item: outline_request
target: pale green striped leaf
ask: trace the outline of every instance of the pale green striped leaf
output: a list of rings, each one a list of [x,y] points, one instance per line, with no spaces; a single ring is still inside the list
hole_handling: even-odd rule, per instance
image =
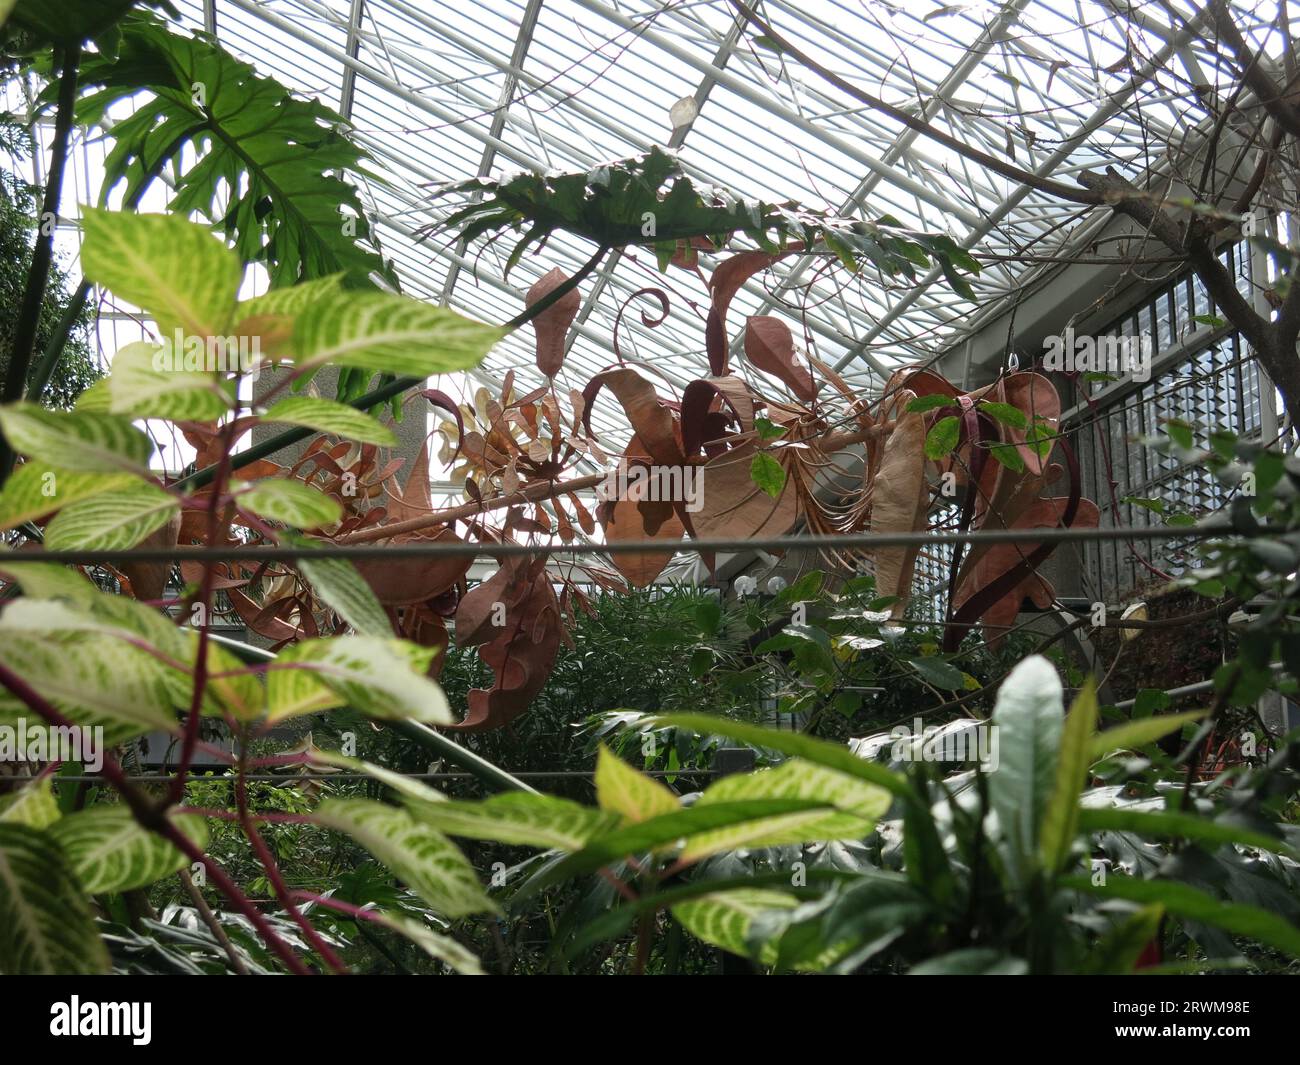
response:
[[[82,975],[106,973],[110,967],[110,958],[97,930],[89,906],[60,847],[47,833],[22,824],[0,823],[0,973],[8,975]]]
[[[7,530],[57,511],[61,508],[96,495],[119,490],[136,481],[130,474],[81,473],[57,469],[45,463],[28,461],[17,468],[0,491],[0,530]]]
[[[237,482],[232,486],[237,503],[242,509],[298,529],[310,529],[335,523],[342,517],[342,507],[338,502],[317,489],[298,481],[286,478],[268,478],[253,483]]]
[[[323,802],[313,817],[318,823],[347,834],[398,877],[410,889],[438,912],[452,918],[499,910],[483,890],[473,868],[455,845],[435,828],[417,821],[406,810],[363,799],[330,799]]]
[[[87,606],[95,597],[103,595],[88,577],[79,570],[52,563],[48,563],[26,558],[23,553],[0,548],[0,572],[18,584],[25,596],[36,598],[56,598]]]
[[[269,324],[274,318],[290,321],[315,302],[343,294],[342,283],[344,276],[341,272],[324,277],[305,281],[291,286],[272,289],[263,295],[239,302],[235,308],[234,317],[237,324],[235,332],[240,335],[256,335],[258,324]]]
[[[451,724],[454,720],[444,693],[436,683],[424,675],[436,651],[401,640],[364,636],[342,636],[325,639],[301,641],[281,652],[267,670],[268,718],[275,720],[345,704],[373,717],[398,720],[408,719],[437,724]]]
[[[183,335],[205,337],[223,333],[234,306],[243,271],[238,256],[207,228],[177,215],[118,212],[86,207],[83,211],[82,270],[89,279],[106,287],[119,299],[139,307],[155,320],[162,335],[171,336],[179,329]]]
[[[88,387],[79,395],[74,403],[73,409],[77,411],[107,414],[111,412],[111,398],[109,390],[109,379],[105,377],[96,381]]]
[[[312,303],[294,320],[293,359],[302,368],[328,364],[420,377],[467,369],[477,365],[504,333],[502,329],[474,321],[451,310],[402,296],[379,292],[350,292]]]
[[[578,851],[590,840],[617,827],[620,819],[616,813],[597,810],[557,797],[519,792],[495,795],[480,801],[449,800],[433,803],[407,800],[414,817],[454,836],[549,849]]]
[[[341,558],[315,558],[305,555],[297,561],[297,567],[321,599],[358,633],[373,636],[391,636],[393,630],[391,621],[372,590],[350,560]]]
[[[50,411],[29,403],[19,402],[0,408],[0,427],[15,452],[52,466],[88,473],[146,472],[153,448],[149,438],[126,417],[85,411]]]
[[[37,829],[44,829],[59,819],[60,810],[53,794],[51,781],[48,776],[35,779],[8,795],[0,796],[0,822],[16,823]]]
[[[691,836],[682,853],[682,859],[695,860],[713,853],[744,847],[769,846],[807,842],[860,839],[869,834],[893,802],[890,793],[883,788],[829,768],[794,757],[775,768],[726,777],[709,786],[693,808],[703,808],[716,803],[731,803],[754,799],[800,799],[818,802],[833,809],[791,812],[732,825]]]
[[[339,752],[315,750],[312,754],[312,761],[365,774],[391,788],[410,806],[441,804],[448,801],[442,793],[415,778],[374,763],[344,755]]]
[[[425,951],[430,957],[447,965],[460,975],[485,975],[479,959],[470,951],[450,936],[436,932],[416,919],[377,911],[371,911],[374,922],[389,928],[405,937]]]
[[[394,446],[398,439],[391,429],[364,412],[345,404],[310,396],[291,396],[278,401],[261,416],[261,422],[298,425],[365,443]]]
[[[751,927],[759,916],[773,910],[792,910],[799,904],[798,898],[792,894],[764,888],[738,888],[689,900],[671,907],[672,916],[693,936],[711,945],[738,955],[750,956],[748,941]],[[777,960],[779,941],[770,941],[764,944],[758,960],[763,964],[772,964]]]
[[[185,854],[170,842],[140,825],[124,804],[96,806],[72,813],[60,819],[50,830],[51,836],[60,844],[85,892],[92,895],[120,892],[149,885],[185,866],[189,860]],[[197,815],[179,815],[171,818],[173,824],[200,849],[206,848],[208,835],[205,821]]]
[[[77,633],[61,636],[8,631],[0,645],[0,661],[49,699],[75,723],[85,725],[121,724],[122,731],[134,734],[155,730],[172,731],[177,724],[162,664],[157,659],[109,634]]]
[[[672,812],[681,807],[678,797],[664,785],[636,770],[601,745],[598,750],[595,780],[597,803],[602,810],[612,811],[631,822],[640,822],[659,815]]]
[[[50,550],[119,550],[132,548],[167,523],[180,506],[180,499],[147,481],[134,480],[114,491],[95,495],[67,506],[47,525],[45,544]]]
[[[113,357],[108,387],[111,413],[135,417],[207,422],[219,419],[232,408],[232,382],[223,381],[200,360],[201,369],[186,369],[186,352],[168,338],[161,345],[144,342],[132,343],[119,350]],[[196,336],[186,342],[192,345],[203,345],[204,338]]]

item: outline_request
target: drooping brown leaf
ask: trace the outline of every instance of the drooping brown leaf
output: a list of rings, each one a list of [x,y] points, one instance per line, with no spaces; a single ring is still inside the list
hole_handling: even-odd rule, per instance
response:
[[[357,570],[370,586],[380,603],[385,606],[402,606],[425,602],[449,590],[465,576],[474,561],[471,556],[430,556],[425,558],[359,559],[355,562]],[[431,542],[448,544],[465,542],[449,529],[444,528],[431,535],[396,537],[390,543]]]
[[[536,366],[549,377],[554,377],[563,365],[567,333],[581,307],[580,288],[575,287],[536,317],[532,323],[536,337]],[[526,306],[531,307],[568,280],[568,275],[558,268],[553,268],[541,277],[529,290],[526,296]]]
[[[672,412],[661,400],[650,383],[632,369],[626,367],[605,371],[592,378],[583,393],[585,402],[584,429],[591,436],[590,417],[595,400],[602,388],[608,387],[619,401],[642,446],[655,463],[668,466],[681,464],[684,460]]]
[[[788,476],[779,495],[775,499],[754,483],[750,467],[758,448],[749,442],[711,459],[697,470],[701,508],[690,515],[696,536],[702,539],[725,538],[739,539],[781,536],[788,532],[799,518],[798,494]]]
[[[886,437],[873,489],[871,532],[898,533],[919,531],[925,528],[928,494],[925,477],[925,419],[920,412],[906,412],[906,407],[916,395],[909,389],[900,389],[897,395],[898,416],[893,431]],[[914,547],[884,547],[874,551],[877,594],[881,596],[900,596],[891,611],[896,618],[902,615],[910,589],[918,549]]]
[[[798,362],[792,333],[784,321],[772,316],[749,316],[745,326],[744,347],[747,360],[758,369],[779,379],[802,401],[811,402],[817,392],[809,367]]]

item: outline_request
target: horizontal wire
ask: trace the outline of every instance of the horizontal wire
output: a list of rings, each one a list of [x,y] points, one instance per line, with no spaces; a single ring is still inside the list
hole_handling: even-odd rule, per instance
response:
[[[272,562],[311,558],[341,558],[372,561],[456,557],[519,557],[727,552],[734,551],[906,547],[963,543],[988,544],[1091,542],[1119,540],[1203,539],[1231,535],[1248,537],[1268,534],[1271,530],[1241,531],[1224,524],[1182,527],[1155,526],[1098,528],[1011,529],[933,532],[797,535],[761,538],[704,538],[678,541],[642,540],[613,543],[538,544],[448,543],[434,540],[386,545],[364,544],[331,544],[319,541],[319,546],[268,545],[207,547],[189,546],[111,550],[70,549],[13,552],[0,555],[0,569],[26,562],[77,564],[149,562],[224,561]]]
[[[295,775],[275,774],[246,774],[243,779],[250,782],[270,782],[282,784],[309,782],[319,783],[372,780],[376,778],[368,774],[345,772]],[[521,779],[545,779],[578,778],[594,780],[594,771],[571,770],[567,771],[534,771],[512,772],[511,775]],[[408,779],[436,781],[441,780],[474,780],[475,775],[467,772],[434,772],[418,773],[400,772],[395,774]],[[680,769],[643,772],[643,775],[662,778],[682,776],[694,777],[727,775],[724,771],[713,769]],[[57,775],[51,778],[55,782],[80,783],[105,783],[105,778],[98,775]],[[173,774],[138,774],[126,776],[129,781],[150,783],[168,783],[175,779]],[[196,774],[191,767],[190,782],[197,783],[237,782],[239,778],[234,775],[205,776]]]

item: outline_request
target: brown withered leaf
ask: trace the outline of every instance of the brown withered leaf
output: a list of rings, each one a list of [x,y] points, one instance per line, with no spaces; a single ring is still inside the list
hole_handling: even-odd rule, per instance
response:
[[[580,288],[575,287],[534,319],[532,323],[536,338],[536,366],[549,377],[554,377],[563,366],[567,333],[581,307]],[[558,268],[553,268],[539,279],[528,291],[525,302],[529,308],[568,280],[568,275]]]
[[[928,493],[926,488],[924,444],[926,432],[924,416],[919,412],[899,413],[894,429],[886,438],[873,488],[871,532],[894,533],[918,531],[925,528]],[[895,617],[901,616],[909,592],[918,549],[914,547],[886,547],[873,551],[878,595],[901,597],[891,610]],[[915,396],[908,388],[897,392],[897,410],[904,411]]]
[[[798,361],[792,332],[783,320],[772,316],[751,316],[747,319],[744,337],[744,351],[749,362],[758,369],[779,379],[801,400],[809,403],[815,398],[816,388],[809,368]]]

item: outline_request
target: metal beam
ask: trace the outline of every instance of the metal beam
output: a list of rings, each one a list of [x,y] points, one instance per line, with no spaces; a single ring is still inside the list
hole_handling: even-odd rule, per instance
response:
[[[518,72],[522,71],[542,7],[543,0],[528,0],[511,58],[490,128],[490,135],[499,139],[505,127],[510,107],[513,102],[519,79]],[[489,177],[496,154],[495,148],[487,144],[483,150],[477,173],[480,178]],[[444,284],[441,301],[445,305],[449,300],[460,273],[459,264],[453,264],[449,270]],[[462,255],[467,247],[463,239],[458,242],[458,248]],[[472,202],[478,202],[483,194],[476,191],[472,197]]]

